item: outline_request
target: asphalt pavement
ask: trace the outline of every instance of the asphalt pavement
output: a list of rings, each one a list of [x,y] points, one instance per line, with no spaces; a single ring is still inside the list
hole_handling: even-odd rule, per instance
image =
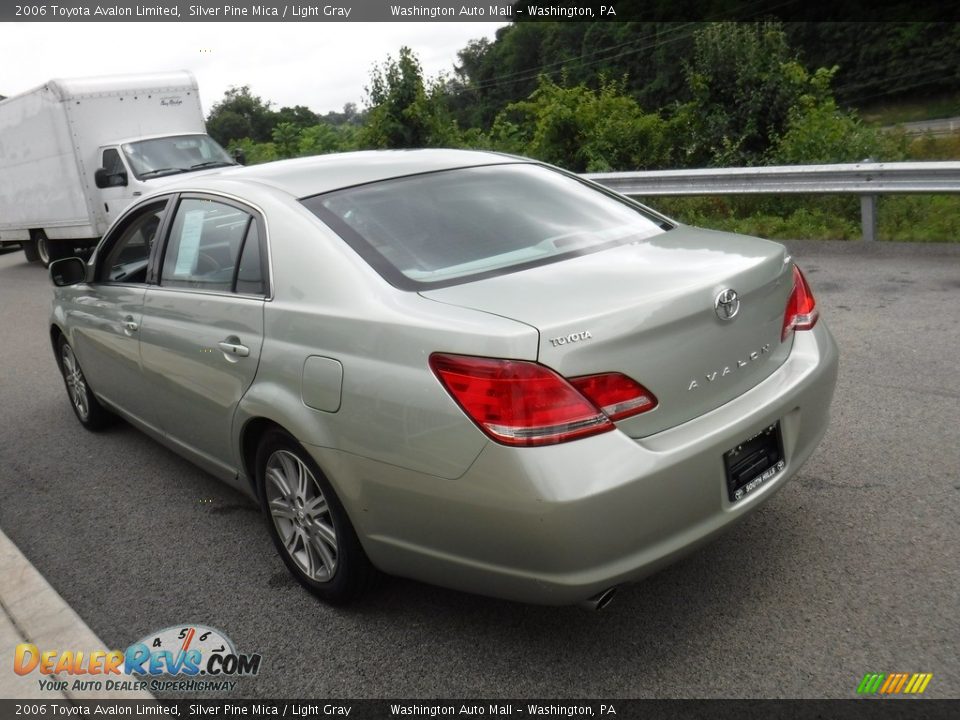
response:
[[[262,654],[260,675],[242,679],[228,697],[594,697],[753,697],[852,698],[865,672],[931,672],[926,697],[960,696],[960,245],[790,242],[841,349],[841,368],[830,428],[820,448],[793,481],[760,510],[716,542],[643,582],[624,588],[605,611],[530,606],[472,596],[393,577],[353,609],[333,609],[318,602],[292,580],[276,555],[257,508],[240,495],[123,423],[100,435],[83,431],[70,410],[46,332],[52,290],[43,269],[13,252],[0,259],[0,527],[102,641],[117,649],[165,627],[196,622],[221,629],[241,652]],[[12,648],[2,646],[0,668],[9,668]]]

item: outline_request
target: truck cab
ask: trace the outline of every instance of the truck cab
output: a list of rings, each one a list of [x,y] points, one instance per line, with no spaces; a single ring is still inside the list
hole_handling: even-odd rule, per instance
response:
[[[223,148],[203,132],[177,135],[129,139],[100,147],[98,153],[100,164],[93,177],[100,196],[97,212],[101,214],[103,227],[107,228],[126,206],[142,195],[152,191],[181,174],[211,170],[236,164]]]

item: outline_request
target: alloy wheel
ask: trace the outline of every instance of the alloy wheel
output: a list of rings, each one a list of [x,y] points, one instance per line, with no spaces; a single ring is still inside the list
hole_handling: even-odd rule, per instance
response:
[[[90,416],[89,394],[85,379],[71,347],[65,343],[62,348],[61,355],[63,373],[70,398],[79,417],[84,421],[88,420]]]
[[[267,507],[285,551],[302,572],[315,581],[328,582],[337,570],[339,551],[338,537],[327,501],[312,472],[298,456],[288,450],[275,450],[267,460],[265,471],[265,486]]]

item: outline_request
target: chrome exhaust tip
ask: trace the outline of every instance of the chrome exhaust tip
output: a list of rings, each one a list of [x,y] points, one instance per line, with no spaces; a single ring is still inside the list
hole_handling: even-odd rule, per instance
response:
[[[617,592],[617,587],[613,586],[579,603],[579,605],[585,609],[592,611],[598,611],[602,610],[610,604],[614,598]]]

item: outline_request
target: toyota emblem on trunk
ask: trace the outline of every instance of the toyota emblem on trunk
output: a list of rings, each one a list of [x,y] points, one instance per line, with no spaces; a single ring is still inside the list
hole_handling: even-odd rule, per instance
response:
[[[715,301],[715,310],[718,317],[722,320],[732,320],[737,314],[740,308],[740,301],[736,291],[731,289],[725,289],[718,294]]]

